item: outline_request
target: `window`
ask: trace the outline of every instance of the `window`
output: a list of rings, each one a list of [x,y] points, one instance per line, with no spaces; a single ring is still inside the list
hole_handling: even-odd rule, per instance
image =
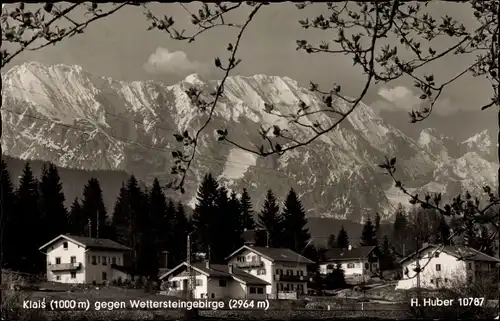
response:
[[[70,259],[70,263],[74,263],[72,264],[76,263],[76,256],[71,256]]]
[[[332,264],[328,264],[327,267],[327,269],[334,269],[334,265]]]
[[[365,263],[365,269],[369,269],[369,263]]]
[[[436,271],[441,271],[441,265],[440,264],[436,264],[435,268],[436,266]]]
[[[446,279],[445,277],[444,282],[447,283],[448,281],[447,277]]]
[[[61,280],[61,276],[59,275],[57,275],[56,278],[56,280]]]
[[[68,242],[63,242],[63,248],[64,250],[68,250]]]
[[[297,291],[303,293],[304,289],[303,285],[302,284],[298,284],[297,287]]]
[[[433,285],[434,282],[434,279],[430,279],[430,281]]]
[[[212,299],[215,298],[215,294],[213,293],[211,293],[211,297]]]
[[[71,279],[76,279],[76,272],[71,272]]]
[[[116,257],[112,257],[112,264],[116,264]]]
[[[283,275],[283,270],[281,269],[276,269],[276,274],[279,275]]]
[[[61,258],[60,257],[56,257],[55,260],[55,264],[61,264]]]
[[[196,279],[196,283],[195,281],[196,286],[202,286],[203,284],[201,279]]]
[[[293,288],[293,284],[288,284],[287,287],[289,291],[293,291],[294,287]]]
[[[260,288],[257,288],[257,293],[259,294],[263,294],[264,293],[264,289],[262,287],[258,287]]]
[[[102,265],[107,265],[107,263],[106,256],[102,256]]]
[[[226,287],[227,285],[227,284],[226,280],[219,280],[219,286],[222,287]]]
[[[347,268],[354,268],[355,264],[354,266],[354,263],[348,263]]]
[[[375,270],[376,269],[378,268],[378,264],[377,263],[373,263],[372,266]]]
[[[237,262],[245,262],[245,257],[243,256],[238,256],[237,258]]]
[[[277,286],[278,287],[278,291],[283,291],[284,287],[282,283],[278,283]]]
[[[107,273],[106,272],[102,272],[102,280],[105,281],[107,280]]]
[[[304,275],[304,271],[302,270],[298,270],[297,273],[299,276],[303,276]]]
[[[177,288],[178,286],[178,281],[174,281],[171,283],[172,285],[171,284],[172,288]]]
[[[97,256],[92,256],[92,265],[96,265],[97,264],[96,257]]]
[[[468,263],[468,269],[471,270],[472,270],[472,263]]]
[[[469,283],[473,282],[473,277],[471,276],[468,277],[468,282],[471,282]]]
[[[254,287],[250,287],[250,292],[251,294],[255,294],[256,292],[256,288]]]
[[[266,274],[266,270],[264,269],[258,269],[257,271],[257,275],[265,275]]]
[[[97,263],[100,264],[100,256],[97,256]]]
[[[291,269],[287,269],[287,274],[286,275],[292,276],[293,274],[293,270]]]
[[[251,262],[257,262],[258,261],[258,257],[254,255],[254,257],[253,255],[251,260],[253,261]]]

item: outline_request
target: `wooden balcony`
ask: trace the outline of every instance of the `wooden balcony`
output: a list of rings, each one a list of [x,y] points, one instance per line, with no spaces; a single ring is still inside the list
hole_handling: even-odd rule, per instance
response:
[[[68,263],[56,264],[52,264],[48,265],[48,269],[51,271],[74,271],[78,270],[81,266],[82,265],[81,262],[76,262],[78,263]]]
[[[236,262],[235,265],[236,267],[241,268],[257,268],[265,266],[263,265],[265,264],[261,261],[249,261],[245,262]]]
[[[276,281],[280,281],[299,282],[306,282],[311,281],[311,277],[310,277],[306,275],[281,275],[277,274],[279,275],[274,275],[274,280]]]

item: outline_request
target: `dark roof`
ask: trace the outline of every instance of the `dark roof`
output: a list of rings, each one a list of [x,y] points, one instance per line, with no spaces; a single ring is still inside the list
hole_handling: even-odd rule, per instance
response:
[[[212,278],[233,279],[242,282],[246,284],[257,285],[268,285],[269,283],[240,269],[234,266],[233,267],[233,272],[231,275],[229,272],[229,265],[214,264],[210,264],[208,269],[205,263],[196,263],[191,266],[200,272]],[[169,271],[165,274],[160,277],[163,278],[172,273],[183,266],[187,268],[189,266],[184,262],[175,268]]]
[[[114,249],[112,250],[131,250],[131,249],[110,239],[97,238],[83,237],[81,236],[65,235],[69,238],[76,241],[77,242],[82,244],[89,248]]]
[[[285,248],[258,247],[252,246],[244,246],[239,249],[230,255],[230,258],[244,249],[247,249],[251,251],[261,255],[267,258],[272,261],[300,263],[305,264],[313,264],[314,262],[307,258],[289,249]]]
[[[61,238],[67,239],[68,241],[72,241],[87,248],[102,249],[112,250],[127,251],[132,250],[125,246],[114,241],[108,239],[77,236],[66,234],[67,235],[62,234],[45,244],[40,249],[44,248]]]
[[[345,249],[335,248],[326,250],[324,254],[325,260],[326,261],[348,260],[363,259],[367,257],[375,248],[375,246],[365,246],[361,247],[353,248],[349,249]]]
[[[441,246],[432,244],[428,244],[420,249],[418,252],[420,253],[430,248],[434,248],[462,260],[468,260],[488,262],[495,262],[499,264],[500,260],[496,258],[469,247],[460,245],[445,246]],[[400,260],[400,263],[402,263],[413,257],[417,254],[417,251]]]

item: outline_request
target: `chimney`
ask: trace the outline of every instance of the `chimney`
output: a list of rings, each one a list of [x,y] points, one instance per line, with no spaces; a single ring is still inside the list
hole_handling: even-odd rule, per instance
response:
[[[206,260],[205,264],[207,269],[210,269],[210,261],[208,260]]]
[[[229,274],[233,274],[233,265],[231,264],[228,265]]]
[[[166,251],[163,251],[163,252],[165,256],[165,268],[168,268],[168,253],[170,252]]]
[[[352,249],[352,245],[349,244],[348,247],[348,251],[351,251]]]

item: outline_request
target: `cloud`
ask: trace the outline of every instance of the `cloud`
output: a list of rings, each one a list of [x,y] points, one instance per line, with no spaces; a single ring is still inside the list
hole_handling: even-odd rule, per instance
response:
[[[144,64],[144,69],[148,72],[157,74],[161,73],[166,74],[173,74],[183,76],[194,73],[203,73],[207,71],[207,66],[202,63],[195,61],[190,61],[184,51],[177,51],[171,52],[165,48],[160,47],[149,56],[147,63]]]
[[[373,104],[377,109],[381,109],[393,111],[403,110],[404,111],[408,111],[417,110],[423,108],[430,103],[426,100],[422,100],[411,90],[404,86],[397,86],[390,88],[380,88],[377,94],[386,100],[383,101],[379,100]],[[434,106],[433,112],[443,115],[447,115],[461,110],[458,106],[454,106],[449,99],[440,97]]]
[[[422,102],[411,90],[404,86],[398,86],[391,88],[380,88],[377,94],[393,104],[385,104],[386,108],[389,109],[399,108],[404,109],[410,111],[420,106]],[[381,104],[383,106],[385,105]]]

